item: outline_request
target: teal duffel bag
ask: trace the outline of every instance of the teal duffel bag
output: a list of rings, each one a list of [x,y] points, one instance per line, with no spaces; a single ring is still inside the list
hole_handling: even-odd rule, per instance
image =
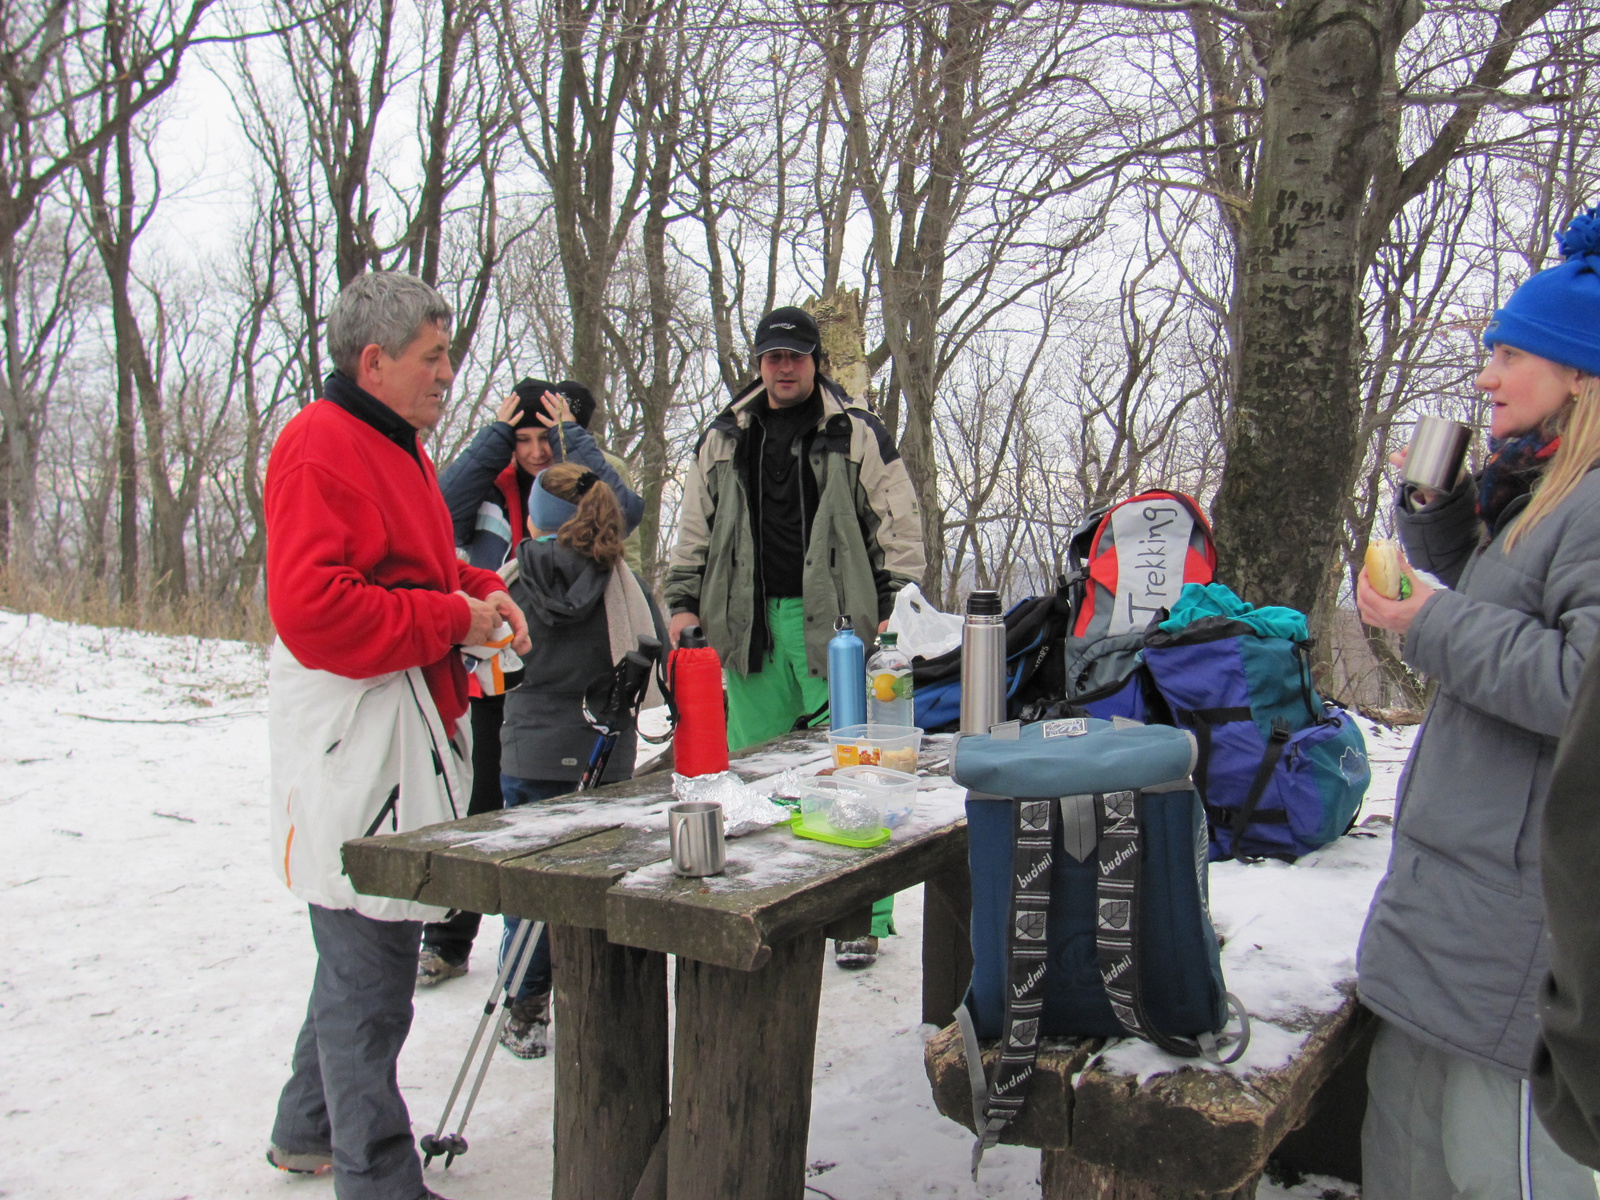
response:
[[[1027,725],[998,726],[988,734],[958,738],[952,761],[952,777],[969,791],[966,803],[972,888],[973,977],[958,1018],[966,1035],[979,1140],[973,1164],[1022,1108],[1040,1037],[1140,1037],[1176,1055],[1231,1063],[1244,1052],[1249,1032],[1242,1006],[1226,993],[1208,907],[1208,835],[1205,814],[1192,779],[1198,744],[1185,729],[1071,717]],[[1002,1053],[992,1079],[982,1076],[977,1038],[1002,1038]],[[1239,1034],[1224,1034],[1231,1008],[1242,1022]]]

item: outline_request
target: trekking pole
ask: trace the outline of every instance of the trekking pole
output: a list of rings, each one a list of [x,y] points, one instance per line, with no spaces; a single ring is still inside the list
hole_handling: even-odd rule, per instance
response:
[[[446,1155],[445,1169],[469,1147],[463,1132],[480,1091],[496,1046],[510,1014],[510,1000],[501,1005],[501,995],[513,996],[519,993],[545,922],[521,921],[500,969],[434,1134],[425,1135],[418,1144],[425,1155],[424,1168],[439,1154]],[[602,775],[620,732],[637,720],[637,708],[647,687],[653,666],[660,660],[661,646],[657,638],[640,636],[638,651],[628,651],[613,672],[590,684],[601,712],[597,718],[591,710],[590,696],[586,694],[583,706],[584,715],[600,733],[576,792],[588,791]],[[488,1050],[484,1053],[454,1134],[443,1133],[492,1016],[498,1007],[500,1012]]]
[[[479,1068],[455,1133],[446,1139],[446,1170],[457,1154],[464,1154],[467,1148],[464,1130],[486,1075],[493,1053],[510,1015],[510,1000],[502,1006],[487,1052],[480,1061]],[[529,934],[507,993],[509,997],[519,993],[539,939],[545,930],[545,922],[523,920],[519,927],[518,934],[529,928]]]
[[[620,733],[636,724],[638,708],[660,653],[660,642],[653,638],[640,637],[641,650],[628,650],[613,671],[591,683],[585,695],[583,707],[586,718],[600,733],[579,784],[578,791],[586,791],[595,786],[602,776]]]
[[[424,1136],[419,1144],[425,1155],[424,1167],[438,1154],[447,1154],[451,1158],[466,1151],[465,1141],[460,1136],[460,1129],[451,1137],[444,1136],[444,1131],[489,1022],[495,1012],[509,976],[514,972],[517,978],[515,986],[519,987],[527,965],[531,961],[530,922],[522,922],[513,938],[505,961],[500,968],[434,1134]]]

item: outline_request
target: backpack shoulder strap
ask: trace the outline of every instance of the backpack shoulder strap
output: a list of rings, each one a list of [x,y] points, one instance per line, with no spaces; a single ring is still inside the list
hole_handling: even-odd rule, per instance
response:
[[[972,1170],[974,1181],[984,1152],[997,1143],[1004,1128],[1022,1111],[1036,1063],[1047,956],[1047,920],[1051,889],[1056,798],[1018,798],[1013,801],[1013,848],[1006,998],[1000,1056],[991,1079],[984,1070],[970,1016],[962,1006],[957,1015],[963,1030],[966,1058],[974,1095],[974,1122],[979,1135],[973,1151]]]
[[[1161,1032],[1149,1019],[1143,1004],[1139,947],[1139,905],[1142,877],[1143,839],[1145,797],[1141,790],[1129,790],[1096,795],[1099,869],[1097,883],[1096,944],[1102,981],[1116,1019],[1128,1032],[1178,1057],[1203,1057],[1218,1065],[1238,1060],[1249,1044],[1249,1025],[1242,1006],[1230,993],[1228,1006],[1244,1023],[1237,1041],[1227,1045],[1213,1034],[1203,1038],[1178,1037]]]

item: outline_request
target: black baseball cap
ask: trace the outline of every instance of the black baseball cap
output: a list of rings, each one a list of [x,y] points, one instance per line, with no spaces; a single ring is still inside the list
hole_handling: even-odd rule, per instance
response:
[[[787,350],[799,354],[810,355],[816,352],[820,343],[820,331],[814,318],[803,309],[795,306],[787,306],[776,309],[764,317],[757,326],[756,343],[751,353],[757,357],[773,350]]]

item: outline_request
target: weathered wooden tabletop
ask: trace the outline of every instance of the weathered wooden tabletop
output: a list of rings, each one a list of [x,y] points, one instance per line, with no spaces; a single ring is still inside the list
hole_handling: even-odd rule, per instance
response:
[[[406,833],[353,840],[344,847],[345,868],[358,891],[485,913],[499,913],[606,931],[607,940],[746,971],[761,968],[775,945],[858,912],[876,900],[965,862],[964,820],[957,788],[936,778],[925,779],[916,814],[882,846],[867,851],[802,838],[783,825],[729,840],[726,871],[705,879],[682,879],[671,870],[666,824],[672,777],[664,771],[577,794]],[[735,758],[732,766],[749,780],[797,767],[807,774],[829,762],[825,730],[792,735]],[[950,750],[948,736],[925,737],[919,767],[942,774]]]

